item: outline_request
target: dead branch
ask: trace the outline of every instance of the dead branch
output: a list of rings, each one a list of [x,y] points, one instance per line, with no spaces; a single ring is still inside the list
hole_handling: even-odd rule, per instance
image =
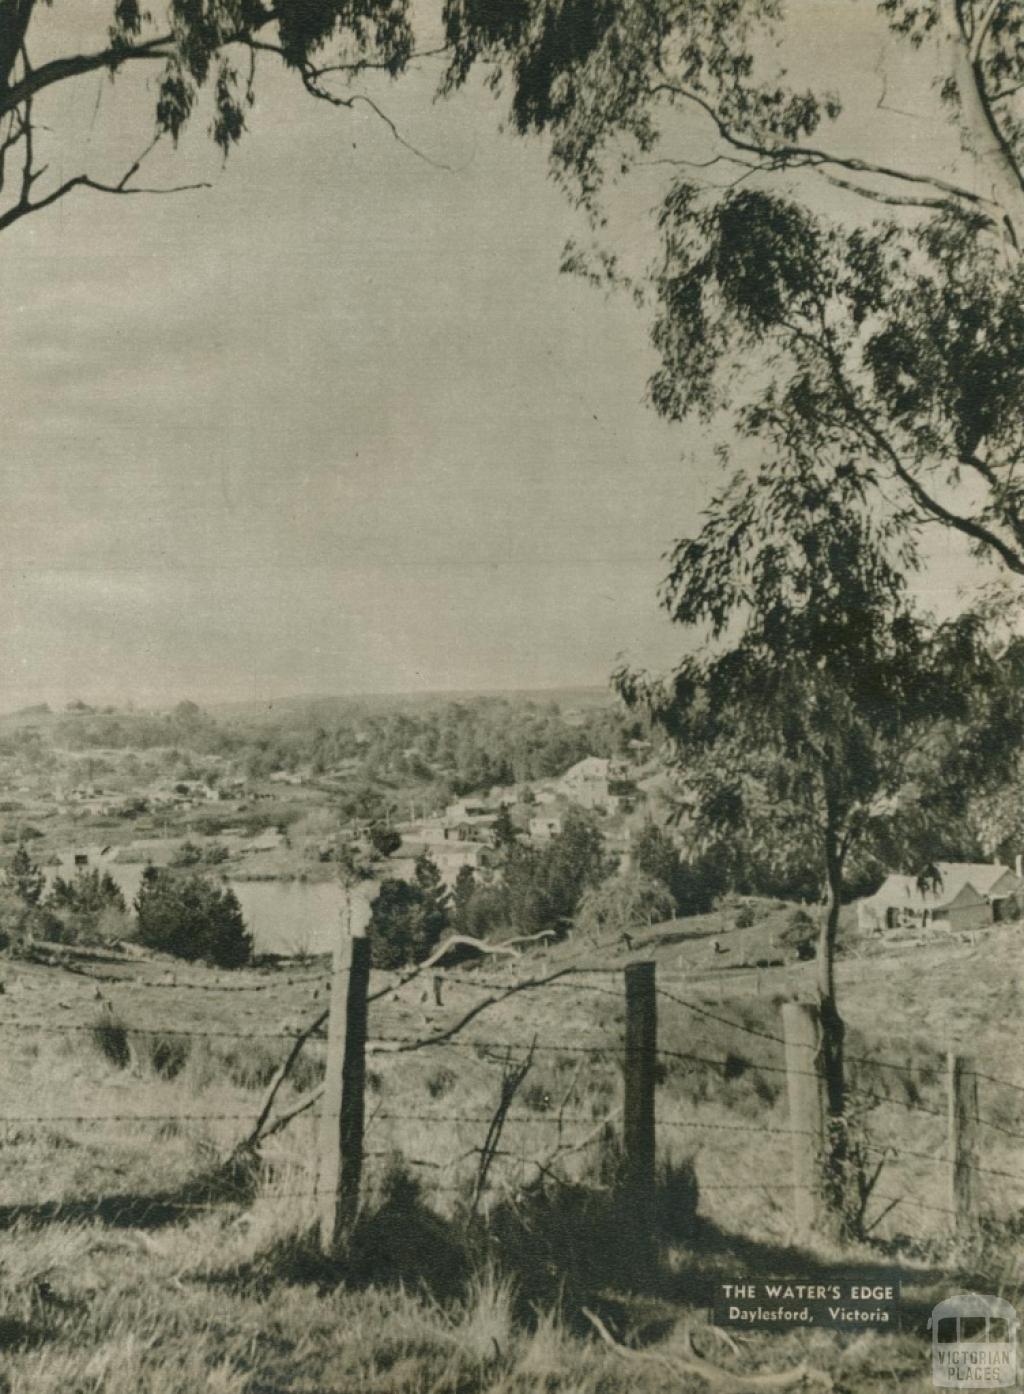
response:
[[[305,1041],[327,1021],[330,1012],[325,1010],[304,1028],[293,1043],[286,1060],[269,1085],[255,1127],[237,1150],[252,1149],[285,1127],[290,1121],[315,1104],[322,1094],[322,1085],[309,1092],[284,1112],[268,1122],[273,1103],[281,1084],[294,1064]],[[430,1037],[414,1041],[377,1041],[367,1045],[367,1053],[404,1053],[442,1043],[452,1038],[484,1011],[519,992],[541,987],[575,972],[575,966],[567,966],[545,975],[509,984],[506,990],[490,994],[475,1005],[450,1027]],[[406,983],[425,970],[453,946],[464,943],[490,953],[501,951],[518,956],[518,951],[510,947],[512,940],[495,946],[464,936],[452,936],[427,959],[398,982],[369,996],[368,1001],[376,1000]]]
[[[536,1043],[535,1037],[524,1061],[514,1065],[510,1058],[506,1058],[500,1088],[499,1100],[480,1151],[480,1157],[470,1210],[475,1213],[486,1185],[490,1169],[497,1152],[509,1109],[519,1088],[532,1066]]]
[[[279,1089],[297,1060],[306,1042],[326,1020],[329,1013],[325,1011],[310,1024],[296,1037],[285,1059],[272,1078],[266,1092],[255,1124],[251,1132],[236,1150],[251,1149],[257,1146],[261,1138],[263,1128],[270,1114]]]
[[[493,944],[470,936],[458,935],[450,936],[424,960],[392,983],[369,996],[367,1001],[372,1002],[398,990],[440,962],[453,948],[462,947],[471,948],[485,955],[504,955],[515,958],[522,956],[515,945],[529,943],[545,937],[554,937],[554,931],[542,931],[536,935],[515,937]]]
[[[372,112],[386,127],[397,142],[411,153],[433,167],[449,173],[458,173],[455,167],[428,155],[403,136],[394,121],[367,94],[357,93],[347,97],[342,97],[323,86],[321,80],[322,72],[308,62],[299,69],[304,87],[310,94],[336,107],[354,110],[355,104],[360,102],[369,107]]]
[[[264,1130],[256,1142],[248,1144],[253,1147],[280,1131],[298,1116],[313,1106],[320,1098],[325,1090],[322,1082],[302,1097],[283,1113],[278,1115],[272,1122],[265,1126]]]
[[[572,1143],[560,1143],[542,1159],[531,1159],[530,1164],[537,1167],[544,1174],[552,1175],[554,1164],[561,1159],[579,1152],[593,1144],[622,1113],[622,1108],[618,1107],[596,1123],[594,1127],[581,1138]]]
[[[584,1306],[582,1312],[594,1327],[603,1342],[621,1356],[633,1361],[660,1365],[678,1379],[688,1374],[698,1376],[714,1389],[736,1394],[752,1391],[785,1389],[803,1382],[815,1382],[830,1391],[833,1387],[832,1379],[826,1372],[810,1367],[804,1362],[790,1370],[776,1373],[747,1375],[726,1370],[699,1356],[695,1351],[688,1330],[686,1340],[690,1355],[685,1359],[671,1358],[660,1353],[636,1351],[614,1340],[601,1318]]]
[[[520,981],[509,985],[508,989],[498,994],[491,994],[473,1006],[452,1026],[430,1037],[415,1041],[378,1041],[368,1046],[368,1053],[404,1053],[440,1044],[454,1037],[482,1012],[520,992],[543,986],[574,972],[574,968],[566,967],[544,976]]]
[[[132,185],[130,181],[136,176],[143,162],[156,146],[159,136],[151,141],[116,183],[104,182],[86,174],[80,174],[67,179],[43,196],[33,200],[31,193],[34,186],[46,171],[47,166],[35,168],[33,164],[33,126],[27,103],[23,138],[25,146],[21,193],[17,202],[0,216],[0,232],[21,218],[45,209],[76,189],[86,189],[110,195],[124,196],[177,194],[211,187],[207,180],[178,185],[153,187]]]

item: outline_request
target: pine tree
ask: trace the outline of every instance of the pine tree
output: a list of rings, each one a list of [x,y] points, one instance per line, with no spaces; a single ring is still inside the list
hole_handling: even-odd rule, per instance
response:
[[[32,859],[23,842],[17,848],[12,859],[9,876],[9,881],[13,890],[26,906],[33,908],[39,905],[46,880],[41,869]]]
[[[476,878],[472,868],[464,865],[458,872],[453,889],[450,917],[452,926],[456,933],[467,934],[471,933],[469,915],[470,905],[477,887]]]
[[[198,875],[182,878],[165,869],[146,867],[135,904],[139,938],[146,945],[188,960],[204,960],[223,968],[243,967],[252,957],[252,939],[247,931],[237,897],[230,888],[220,889]]]

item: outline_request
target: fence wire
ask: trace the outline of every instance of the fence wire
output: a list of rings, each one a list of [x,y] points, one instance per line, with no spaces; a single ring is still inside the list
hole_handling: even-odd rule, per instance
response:
[[[498,1064],[540,1053],[604,1063],[621,1063],[628,1058],[622,1039],[562,1040],[474,1036],[465,1030],[480,1012],[522,992],[551,991],[607,995],[623,1003],[622,988],[582,980],[588,976],[620,980],[624,965],[613,968],[570,965],[538,978],[500,978],[440,969],[401,976],[370,994],[370,1002],[400,991],[418,978],[426,988],[429,974],[441,984],[495,994],[451,1025],[422,1035],[380,1033],[366,1041],[367,1053],[383,1055],[425,1050],[469,1050]],[[0,1019],[0,1031],[52,1035],[121,1033],[126,1037],[245,1041],[324,1041],[323,1012],[306,1023],[276,1030],[225,1029],[221,1027],[134,1025],[112,1015],[89,1022],[37,1022],[14,1017]],[[561,1136],[585,1128],[592,1134],[581,1141],[563,1141],[547,1157],[533,1158],[496,1146],[475,1146],[449,1162],[367,1149],[367,1158],[395,1158],[412,1167],[443,1173],[482,1153],[543,1171],[566,1153],[597,1145],[619,1114],[602,1117],[565,1111],[568,1094],[560,1110],[504,1113],[500,1127],[554,1130]],[[257,1108],[236,1112],[91,1112],[0,1115],[0,1127],[109,1124],[254,1124],[265,1117]],[[325,988],[348,967],[280,977],[257,983],[202,983],[93,973],[76,966],[69,970],[79,977],[116,986],[216,993],[260,993],[315,984]],[[822,1073],[737,1054],[721,1057],[664,1047],[654,1053],[670,1078],[675,1070],[714,1070],[729,1084],[754,1072],[821,1079]],[[818,1137],[818,1133],[762,1122],[726,1122],[679,1116],[658,1116],[657,1127],[677,1133],[769,1138]],[[366,1127],[384,1123],[452,1128],[494,1128],[497,1115],[475,1112],[381,1109],[371,1111]],[[687,1013],[735,1032],[740,1039],[785,1047],[785,1036],[717,1012],[658,985],[655,996]],[[850,1084],[848,1097],[876,1108],[888,1106],[946,1121],[948,1110],[931,1107],[919,1098],[904,1098]],[[794,1190],[792,1176],[740,1182],[698,1182],[699,1194]],[[889,1162],[908,1160],[948,1168],[948,1158],[909,1147],[868,1142],[865,1149]],[[847,1054],[848,1064],[891,1071],[911,1079],[922,1072],[923,1065]],[[228,1197],[198,1201],[153,1197],[152,1209],[206,1210],[246,1200]],[[911,1197],[873,1193],[872,1200],[953,1216],[955,1210]],[[1024,1176],[966,1158],[962,1165],[979,1174],[1018,1183]],[[259,1192],[257,1200],[312,1199],[325,1195],[323,1188],[302,1192]],[[973,1071],[975,1078],[1022,1094],[1024,1086],[982,1071]],[[973,1120],[1011,1139],[1024,1140],[1024,1135],[989,1117]],[[432,1184],[432,1190],[466,1193],[468,1180],[456,1185]],[[42,1202],[45,1207],[80,1206],[75,1202]],[[118,1204],[118,1196],[104,1197],[102,1204]]]

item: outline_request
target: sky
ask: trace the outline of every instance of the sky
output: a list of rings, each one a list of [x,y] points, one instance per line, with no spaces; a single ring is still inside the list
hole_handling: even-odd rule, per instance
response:
[[[332,111],[267,67],[245,141],[223,166],[198,124],[175,155],[158,152],[148,176],[159,183],[210,180],[212,188],[157,198],[76,195],[4,233],[0,273],[0,586],[0,710],[46,699],[159,705],[327,693],[460,690],[603,684],[619,656],[656,671],[671,665],[685,641],[657,604],[667,548],[694,527],[717,475],[707,436],[659,421],[643,401],[654,360],[642,316],[625,296],[608,298],[558,270],[563,243],[586,229],[549,176],[543,146],[499,131],[500,107],[478,87],[447,103],[432,100],[439,70],[426,60],[396,85],[368,87],[426,159],[407,150],[369,110]],[[147,140],[151,74],[83,79],[48,112],[54,169],[117,175]],[[880,43],[845,0],[807,1],[802,62],[809,70],[845,42],[847,75],[861,92],[858,132],[866,142],[884,140],[875,114]],[[642,250],[655,188],[642,182],[616,204],[619,222]],[[924,98],[907,137],[927,151],[931,128]],[[963,572],[958,560],[936,585],[949,587]]]

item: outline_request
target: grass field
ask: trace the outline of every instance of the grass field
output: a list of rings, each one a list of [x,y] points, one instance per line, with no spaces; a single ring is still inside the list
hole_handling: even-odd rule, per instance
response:
[[[324,976],[313,968],[221,975],[153,960],[78,959],[64,966],[5,962],[0,1013],[5,1063],[0,1090],[0,1340],[9,1394],[337,1391],[588,1394],[707,1388],[692,1351],[741,1376],[809,1364],[850,1392],[930,1389],[923,1324],[933,1302],[967,1286],[1021,1300],[1021,1154],[1024,1119],[1020,928],[1007,925],[965,944],[846,964],[841,979],[854,1093],[881,1176],[867,1210],[868,1240],[847,1248],[797,1248],[792,1228],[779,1003],[809,990],[803,966],[766,973],[759,997],[724,987],[712,995],[687,985],[700,938],[637,947],[658,961],[660,1044],[658,1254],[644,1254],[616,1191],[624,945],[590,956],[571,943],[507,968],[459,969],[438,1006],[419,980],[385,993],[371,1007],[365,1209],[343,1253],[326,1261],[315,1245],[316,1109],[305,1112],[242,1165],[222,1165],[249,1128],[292,1032],[324,1008]],[[721,1333],[708,1324],[713,1285],[741,1276],[820,1278],[854,1270],[902,1278],[905,1320],[903,1332]],[[972,1051],[979,1070],[1005,1082],[980,1081],[985,1173],[978,1178],[984,1225],[969,1242],[952,1239],[945,1191],[943,1058],[946,1047]],[[396,1045],[439,1034],[500,985],[569,965],[603,968],[510,996],[482,1013],[449,1045],[400,1052]],[[536,1042],[479,1197],[480,1154],[508,1063]],[[323,1043],[310,1042],[280,1096],[284,1108],[321,1077]],[[603,1322],[620,1347],[601,1341],[588,1312]]]

